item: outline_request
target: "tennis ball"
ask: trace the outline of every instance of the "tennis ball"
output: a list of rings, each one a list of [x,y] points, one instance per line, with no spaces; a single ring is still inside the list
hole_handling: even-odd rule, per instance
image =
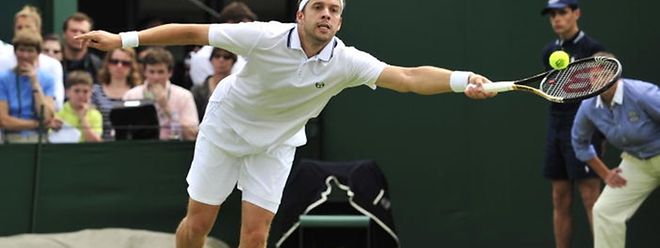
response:
[[[569,54],[563,51],[555,51],[550,55],[549,59],[549,63],[552,68],[559,70],[563,69],[567,67],[570,61],[570,59]]]

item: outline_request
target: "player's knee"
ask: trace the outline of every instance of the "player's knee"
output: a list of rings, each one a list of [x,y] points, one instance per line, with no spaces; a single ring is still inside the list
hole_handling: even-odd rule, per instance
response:
[[[244,229],[242,234],[241,237],[241,244],[245,244],[249,247],[260,247],[265,246],[268,236],[268,230],[266,229],[254,228],[250,230]]]
[[[214,223],[210,220],[201,218],[187,217],[184,220],[185,224],[180,227],[185,228],[188,233],[193,236],[207,236],[213,226]]]
[[[572,197],[570,193],[566,194],[567,193],[554,193],[553,196],[553,204],[556,209],[558,208],[565,209],[563,208],[568,208],[571,206],[572,202]]]

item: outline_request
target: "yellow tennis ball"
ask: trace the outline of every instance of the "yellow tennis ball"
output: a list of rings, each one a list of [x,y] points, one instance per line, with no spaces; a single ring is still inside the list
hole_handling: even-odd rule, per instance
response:
[[[559,70],[566,68],[570,62],[570,59],[569,54],[563,51],[555,51],[550,55],[549,59],[549,63],[552,68]]]

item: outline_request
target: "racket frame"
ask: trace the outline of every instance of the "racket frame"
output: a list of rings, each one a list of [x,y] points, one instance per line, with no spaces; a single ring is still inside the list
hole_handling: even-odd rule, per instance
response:
[[[587,60],[611,60],[618,64],[616,74],[613,78],[613,80],[607,83],[604,87],[587,95],[575,98],[571,98],[567,99],[562,97],[552,96],[536,88],[526,85],[527,84],[541,80],[538,88],[542,88],[543,84],[547,81],[549,75],[554,72],[559,70],[555,69],[540,73],[536,75],[526,78],[514,81],[504,81],[494,82],[487,84],[483,84],[484,91],[489,92],[499,92],[515,90],[529,92],[542,97],[549,101],[557,103],[563,103],[579,101],[600,94],[606,90],[620,78],[622,68],[620,62],[615,58],[600,56],[595,56],[574,61],[570,64],[581,62]]]

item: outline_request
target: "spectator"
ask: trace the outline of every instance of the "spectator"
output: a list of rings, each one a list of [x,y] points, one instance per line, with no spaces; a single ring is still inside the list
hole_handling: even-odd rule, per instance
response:
[[[74,37],[81,34],[89,32],[93,26],[93,20],[87,15],[81,12],[77,12],[67,18],[63,24],[62,30],[64,34],[64,56],[63,64],[65,73],[76,70],[81,70],[89,72],[95,81],[97,78],[97,73],[101,65],[101,59],[94,54],[90,53],[87,47],[81,47],[81,43],[73,39]]]
[[[56,35],[55,34],[51,34],[44,37],[44,40],[42,54],[46,55],[57,60],[61,62],[63,60],[62,53],[62,46],[60,38]]]
[[[53,77],[36,66],[42,47],[42,37],[32,30],[26,29],[16,33],[13,40],[17,64],[14,69],[0,72],[0,126],[5,132],[4,136],[5,142],[20,143],[31,143],[39,141],[38,129],[42,123],[47,127],[58,128],[58,124],[53,118],[54,109],[53,105],[54,91],[54,81]]]
[[[226,50],[220,48],[214,47],[210,56],[209,60],[213,66],[214,74],[207,77],[203,85],[196,85],[192,87],[191,91],[195,99],[196,105],[198,112],[199,119],[202,120],[209,99],[214,90],[221,80],[230,75],[233,66],[237,59],[238,56]]]
[[[97,142],[101,141],[102,127],[103,120],[101,114],[91,103],[93,79],[89,73],[84,71],[73,71],[68,74],[66,85],[66,95],[68,99],[62,109],[55,115],[64,123],[71,127],[75,127],[80,133],[79,142]]]
[[[45,55],[41,54],[38,57],[37,67],[50,75],[55,81],[55,93],[54,106],[56,111],[62,107],[64,100],[63,70],[61,63],[57,60]],[[41,17],[38,11],[35,7],[26,4],[20,11],[15,14],[14,25],[14,34],[21,30],[28,29],[41,34]],[[16,58],[14,53],[14,49],[12,45],[7,44],[3,46],[5,51],[0,51],[0,71],[8,70],[16,66]]]
[[[208,76],[215,74],[214,73],[214,69],[209,60],[208,59],[214,47],[206,45],[191,55],[190,62],[190,76],[194,85],[203,85]],[[224,7],[220,14],[221,18],[220,23],[230,23],[251,22],[257,20],[257,16],[244,2],[232,2],[225,7]],[[240,71],[246,63],[244,58],[239,55],[232,69],[232,73],[236,73]]]
[[[99,74],[98,81],[101,83],[93,85],[92,102],[103,115],[103,134],[102,136],[104,140],[114,140],[114,135],[109,116],[111,109],[122,102],[122,98],[127,91],[141,83],[141,76],[138,67],[135,50],[131,48],[117,48],[107,53],[103,61]]]
[[[145,99],[154,101],[158,114],[160,126],[160,139],[163,140],[175,139],[194,140],[197,135],[199,121],[194,99],[191,92],[170,82],[173,71],[174,62],[172,54],[168,51],[162,48],[151,48],[145,53],[144,62],[144,72],[145,80],[144,84],[134,87],[125,94],[123,100],[138,100]]]

